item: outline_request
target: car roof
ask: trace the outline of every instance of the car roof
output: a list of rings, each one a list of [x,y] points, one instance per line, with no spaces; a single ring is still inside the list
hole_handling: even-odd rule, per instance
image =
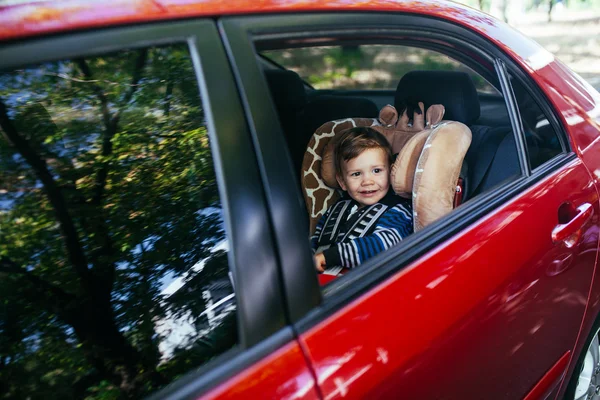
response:
[[[214,17],[241,15],[261,15],[291,13],[330,12],[354,12],[359,11],[412,13],[446,20],[469,28],[486,37],[516,57],[526,62],[527,58],[541,49],[536,43],[527,39],[506,24],[484,13],[461,4],[439,0],[239,0],[230,1],[216,0],[51,0],[35,1],[7,0],[0,8],[0,42],[17,39],[22,39],[78,30],[87,30],[113,26],[137,24],[146,22],[184,19],[196,17]]]
[[[4,39],[51,33],[81,28],[99,27],[162,20],[170,20],[204,16],[212,17],[247,14],[263,14],[300,12],[337,11],[341,12],[356,11],[391,11],[415,13],[459,20],[466,19],[467,24],[482,22],[486,24],[494,24],[499,22],[488,15],[460,4],[446,1],[434,0],[401,1],[395,0],[238,0],[231,1],[215,0],[63,0],[32,1],[8,0],[5,6],[0,6],[0,40]]]

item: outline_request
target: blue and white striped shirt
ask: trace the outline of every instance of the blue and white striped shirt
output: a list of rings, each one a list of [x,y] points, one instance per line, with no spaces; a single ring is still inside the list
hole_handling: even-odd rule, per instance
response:
[[[366,232],[361,230],[361,225],[366,225],[365,220],[369,221],[369,215],[365,217],[361,214],[371,212],[371,207],[366,207],[355,212],[357,204],[354,200],[333,220],[328,222],[330,215],[338,203],[328,209],[318,222],[315,232],[311,238],[311,246],[314,252],[321,247],[329,247],[322,251],[328,267],[341,266],[348,268],[354,268],[368,259],[398,243],[413,232],[412,206],[411,201],[397,196],[391,191],[379,202],[389,207],[380,215],[375,217],[374,223],[368,225]],[[336,239],[326,238],[320,233],[332,226],[336,227],[337,233],[331,233]],[[362,222],[355,223],[360,217]],[[343,198],[340,202],[349,200]],[[328,227],[324,227],[327,221]]]

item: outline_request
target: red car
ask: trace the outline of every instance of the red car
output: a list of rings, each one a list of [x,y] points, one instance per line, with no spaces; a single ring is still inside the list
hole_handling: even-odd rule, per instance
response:
[[[467,399],[600,399],[600,277],[596,272],[599,240],[600,94],[541,47],[491,16],[458,4],[427,0],[409,1],[281,1],[151,0],[106,2],[77,0],[19,3],[0,7],[0,391],[3,399],[238,398],[332,399],[339,398]],[[467,125],[473,138],[462,165],[462,203],[449,213],[342,276],[320,286],[309,243],[309,213],[304,202],[302,166],[312,134],[325,123],[352,118],[377,118],[380,108],[406,98],[445,106],[445,118]]]

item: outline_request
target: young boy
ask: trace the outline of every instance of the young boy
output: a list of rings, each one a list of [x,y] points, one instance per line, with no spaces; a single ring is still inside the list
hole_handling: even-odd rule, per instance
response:
[[[336,177],[340,186],[345,192],[343,197],[322,216],[311,239],[311,245],[315,254],[315,266],[317,271],[337,275],[343,267],[352,268],[399,242],[413,231],[411,201],[395,195],[390,188],[390,166],[392,159],[391,146],[383,135],[369,127],[357,127],[345,131],[339,139],[335,148],[335,157]]]

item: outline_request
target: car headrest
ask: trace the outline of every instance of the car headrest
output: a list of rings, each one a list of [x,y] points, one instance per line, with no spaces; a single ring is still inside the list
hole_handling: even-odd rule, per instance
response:
[[[379,111],[376,105],[373,101],[361,97],[351,96],[319,95],[311,99],[306,106],[305,119],[306,127],[306,131],[312,133],[318,129],[323,124],[327,122],[340,119],[357,117],[368,118],[377,118]]]
[[[445,119],[456,121],[469,125],[473,124],[480,117],[480,105],[476,89],[469,75],[465,72],[451,71],[411,71],[403,76],[398,85],[395,96],[395,107],[400,109],[403,101],[417,99],[423,102],[426,109],[435,103],[445,106]]]
[[[286,110],[293,111],[299,111],[303,109],[307,101],[304,83],[298,74],[289,70],[265,70],[264,72],[272,96],[278,110],[284,106]]]

